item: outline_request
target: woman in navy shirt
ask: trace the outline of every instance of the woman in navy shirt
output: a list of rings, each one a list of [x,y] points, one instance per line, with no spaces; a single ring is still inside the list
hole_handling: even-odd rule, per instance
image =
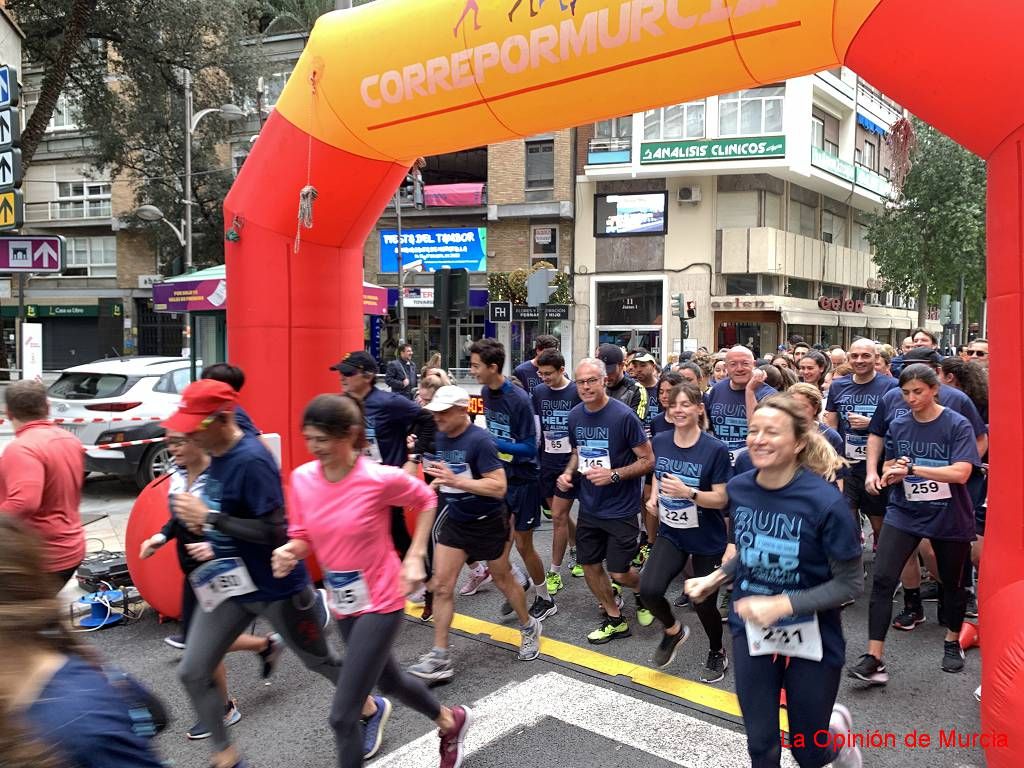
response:
[[[683,382],[683,378],[680,373],[671,372],[660,375],[658,385],[658,396],[660,411],[652,421],[651,426],[652,437],[663,432],[671,432],[675,426],[670,417],[669,411],[670,393],[676,385]]]
[[[671,662],[679,645],[687,638],[690,629],[677,621],[664,595],[668,586],[683,570],[692,556],[694,574],[704,576],[719,568],[727,543],[726,528],[722,513],[728,502],[725,486],[732,473],[727,446],[718,439],[703,432],[704,408],[701,391],[691,383],[680,383],[673,387],[668,399],[670,419],[674,422],[674,431],[658,433],[652,442],[655,458],[654,482],[646,513],[659,520],[659,528],[651,554],[641,573],[640,594],[642,602],[664,626],[664,633],[655,654],[655,665],[666,668]],[[714,598],[696,605],[696,611],[710,642],[708,658],[699,678],[704,682],[717,682],[723,678],[728,664],[722,645],[722,623]]]
[[[707,577],[687,580],[686,591],[694,601],[706,600],[726,580],[735,579],[734,596],[729,618],[737,692],[747,732],[748,751],[754,766],[778,766],[781,758],[777,706],[783,687],[790,702],[801,702],[789,710],[789,743],[797,763],[805,768],[833,764],[841,768],[861,766],[858,749],[848,746],[837,749],[834,739],[821,739],[822,732],[847,733],[852,727],[847,708],[835,703],[846,651],[840,620],[840,605],[861,593],[863,582],[859,536],[843,496],[829,481],[841,464],[819,431],[792,396],[783,394],[763,399],[755,408],[749,426],[747,444],[755,469],[735,477],[726,485],[737,555]]]
[[[902,370],[898,384],[911,411],[891,422],[886,437],[886,459],[881,485],[892,486],[876,553],[873,585],[869,610],[869,649],[848,672],[849,676],[880,686],[890,678],[883,660],[884,642],[892,615],[892,598],[904,564],[924,537],[931,540],[936,557],[943,596],[946,630],[941,668],[948,673],[962,671],[965,657],[958,641],[965,608],[961,579],[975,533],[974,509],[966,484],[974,467],[980,463],[973,428],[964,416],[938,404],[939,380],[934,370],[926,364],[912,364]]]

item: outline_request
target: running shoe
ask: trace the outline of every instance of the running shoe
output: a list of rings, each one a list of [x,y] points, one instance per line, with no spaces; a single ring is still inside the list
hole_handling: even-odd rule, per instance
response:
[[[837,703],[833,707],[829,725],[829,730],[833,737],[844,736],[842,741],[836,738],[832,740],[844,744],[852,730],[852,717],[847,707]],[[831,765],[835,768],[859,768],[863,765],[861,753],[858,747],[851,745],[839,748]]]
[[[660,668],[664,668],[670,665],[674,659],[679,646],[686,641],[690,633],[689,626],[683,625],[678,633],[671,635],[663,633],[660,641],[653,658],[654,665]]]
[[[629,637],[631,634],[628,623],[622,616],[616,617],[612,617],[605,615],[601,625],[587,636],[588,642],[592,644],[604,644],[614,639]]]
[[[276,633],[273,633],[268,636],[268,647],[259,653],[261,660],[261,675],[262,679],[266,680],[272,675],[280,656],[284,649],[285,645],[280,635]]]
[[[425,586],[421,586],[417,591],[407,597],[407,600],[414,605],[421,606],[424,604],[426,592],[427,591]]]
[[[676,607],[685,607],[690,604],[690,600],[685,591],[680,593],[679,597],[674,601],[673,605]]]
[[[553,516],[551,509],[545,506],[542,506],[541,509],[543,515],[546,520],[551,520]]]
[[[974,592],[968,590],[967,594],[964,617],[967,618],[978,619],[978,611],[977,598]]]
[[[535,599],[529,610],[530,616],[538,621],[542,621],[547,618],[557,613],[557,607],[553,599],[546,599],[538,595]]]
[[[962,671],[964,667],[964,660],[965,656],[963,651],[957,640],[944,641],[944,651],[941,666],[942,670],[946,672],[954,673]]]
[[[463,748],[465,735],[472,722],[471,710],[467,707],[461,706],[456,706],[451,708],[452,715],[455,722],[454,726],[446,732],[439,732],[440,742],[440,768],[460,768],[463,760]]]
[[[638,593],[634,593],[635,598],[637,623],[642,627],[650,626],[654,622],[654,617],[650,610],[645,607]]]
[[[870,654],[863,654],[855,665],[848,667],[847,672],[847,676],[875,685],[884,685],[890,680],[884,662]]]
[[[176,649],[181,650],[185,648],[185,636],[182,634],[178,634],[170,636],[164,638],[164,643]]]
[[[638,570],[642,569],[650,554],[650,544],[643,544],[640,548],[630,564]]]
[[[922,608],[915,608],[908,606],[892,621],[892,626],[898,630],[909,631],[914,630],[917,625],[927,621]]]
[[[570,572],[573,577],[579,578],[584,576],[584,571],[582,566],[577,561],[577,552],[575,547],[569,547]]]
[[[714,683],[722,680],[728,667],[728,658],[723,651],[709,651],[705,666],[699,676],[699,681],[707,683]]]
[[[921,583],[920,592],[922,601],[929,601],[934,602],[939,600],[941,589],[940,585],[934,581],[929,581]]]
[[[624,602],[622,596],[622,589],[620,585],[613,581],[611,581],[611,585],[614,601],[617,609],[621,610],[624,606]],[[598,609],[603,611],[604,609],[602,605],[598,603]]]
[[[727,621],[729,616],[732,594],[731,590],[724,590],[720,596],[719,601],[719,612],[723,623]]]
[[[502,617],[508,616],[515,611],[507,597],[503,602],[499,610]],[[524,592],[528,592],[530,588],[529,582],[521,585]]]
[[[384,729],[392,711],[392,704],[387,698],[374,695],[373,699],[377,707],[375,713],[363,721],[364,729],[364,761],[372,758],[379,750],[383,740]]]
[[[332,620],[332,615],[329,606],[328,596],[326,589],[320,588],[317,591],[319,598],[317,604],[317,611],[322,628],[326,630]]]
[[[537,658],[540,654],[540,640],[542,633],[542,625],[540,621],[531,617],[530,623],[527,627],[520,630],[521,634],[521,644],[518,653],[518,659],[521,661],[531,661]]]
[[[564,586],[560,572],[554,571],[548,571],[546,578],[546,586],[549,594],[553,595],[562,590]]]
[[[236,705],[235,700],[230,700],[225,706],[223,719],[225,727],[229,727],[239,722],[241,718],[241,714]],[[211,734],[210,730],[203,725],[202,722],[198,722],[188,730],[186,734],[187,738],[191,740],[201,740],[209,738]]]
[[[427,622],[431,620],[433,613],[433,592],[427,591],[424,596],[424,600],[422,612],[419,619],[423,622]]]
[[[980,684],[974,692],[974,697],[976,701],[981,702],[982,688]]]
[[[485,567],[478,571],[471,571],[470,575],[459,591],[459,595],[464,596],[470,596],[475,594],[484,586],[493,581],[492,577],[488,568]]]
[[[455,675],[450,653],[439,653],[433,649],[427,653],[421,656],[417,663],[408,668],[408,673],[420,679],[430,681],[439,681],[451,679]]]

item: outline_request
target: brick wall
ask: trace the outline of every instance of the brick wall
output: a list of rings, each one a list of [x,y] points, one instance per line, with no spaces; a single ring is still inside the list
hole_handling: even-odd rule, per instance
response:
[[[587,163],[589,143],[590,139],[594,137],[594,123],[588,123],[588,124],[577,127],[576,132],[575,152],[578,172],[581,172]]]
[[[521,139],[488,145],[488,204],[510,204],[523,202],[525,198],[525,142]]]
[[[141,230],[123,230],[117,233],[117,287],[124,289],[135,289],[139,288],[138,279],[139,275],[151,275],[157,273],[156,259],[151,238],[148,232]]]

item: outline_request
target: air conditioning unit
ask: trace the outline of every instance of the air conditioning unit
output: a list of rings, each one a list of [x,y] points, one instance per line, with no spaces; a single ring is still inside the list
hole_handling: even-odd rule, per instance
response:
[[[677,192],[677,203],[690,203],[694,204],[701,201],[701,188],[698,186],[685,186],[679,188]]]
[[[879,298],[879,293],[875,292],[868,292],[866,295],[866,303],[870,305],[877,305],[880,303]]]

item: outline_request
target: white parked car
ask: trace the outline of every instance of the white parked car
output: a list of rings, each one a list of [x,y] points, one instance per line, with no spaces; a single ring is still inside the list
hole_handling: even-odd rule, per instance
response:
[[[100,445],[161,437],[164,431],[159,422],[176,410],[183,390],[190,382],[190,363],[189,359],[166,357],[127,357],[97,361],[66,369],[48,389],[52,416],[60,426],[76,435],[85,445],[85,470],[117,475],[132,479],[140,489],[156,477],[170,470],[174,466],[162,441],[112,449],[96,448]]]

